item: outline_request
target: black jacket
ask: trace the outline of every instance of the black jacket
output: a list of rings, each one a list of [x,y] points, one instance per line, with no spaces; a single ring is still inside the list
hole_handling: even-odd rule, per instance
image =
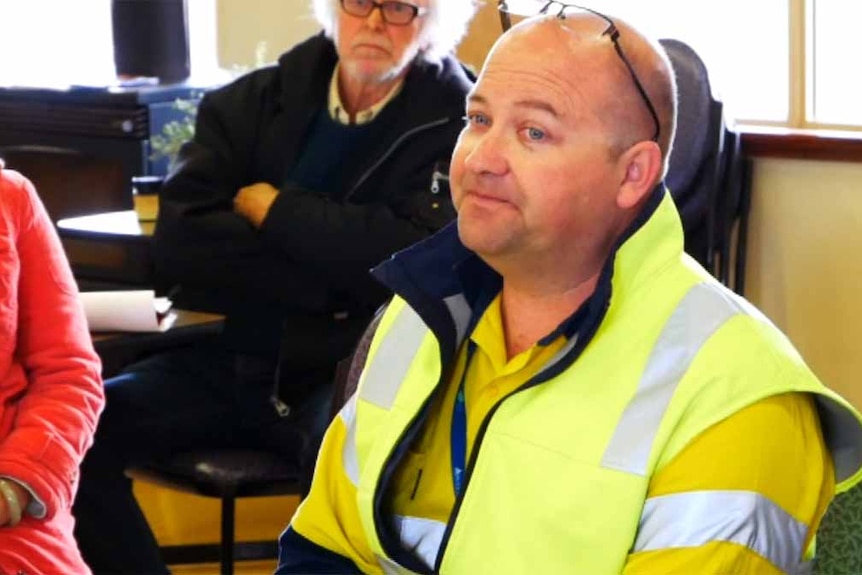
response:
[[[182,148],[177,166],[160,191],[160,210],[154,238],[156,275],[161,288],[179,287],[178,305],[227,314],[225,342],[237,351],[271,357],[280,350],[282,358],[299,367],[331,363],[348,354],[362,327],[389,294],[367,273],[370,268],[397,251],[433,233],[455,217],[446,184],[436,194],[432,189],[435,170],[447,175],[449,159],[462,123],[465,97],[473,82],[457,60],[450,57],[437,64],[415,62],[408,73],[402,90],[373,121],[375,136],[367,152],[342,159],[343,187],[336,195],[300,188],[286,178],[302,150],[305,135],[315,115],[326,108],[329,84],[338,57],[330,40],[318,34],[281,56],[277,66],[252,72],[229,85],[206,94],[199,107],[194,139]],[[232,200],[240,187],[266,181],[281,191],[259,231],[232,210]]]

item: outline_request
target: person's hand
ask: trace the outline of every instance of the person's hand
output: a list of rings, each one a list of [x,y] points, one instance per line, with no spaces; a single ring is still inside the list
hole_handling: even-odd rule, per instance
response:
[[[244,217],[256,228],[260,227],[272,204],[278,195],[278,190],[268,183],[258,183],[241,188],[235,197],[233,202],[234,212]]]
[[[22,516],[25,513],[28,506],[31,501],[31,493],[14,480],[6,479],[6,481],[9,486],[16,495],[20,504]],[[0,527],[6,527],[10,520],[10,514],[8,505],[5,497],[0,496]]]

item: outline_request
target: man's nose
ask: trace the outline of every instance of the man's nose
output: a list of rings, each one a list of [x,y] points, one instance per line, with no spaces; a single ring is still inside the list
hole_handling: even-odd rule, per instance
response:
[[[385,21],[383,17],[383,5],[378,4],[373,7],[371,11],[366,18],[366,24],[369,28],[376,29],[382,29],[385,25]]]
[[[471,147],[465,158],[465,167],[475,173],[494,175],[504,175],[508,169],[508,164],[506,158],[505,144],[499,136],[493,131],[489,131],[483,134],[474,136],[471,141],[464,142]]]

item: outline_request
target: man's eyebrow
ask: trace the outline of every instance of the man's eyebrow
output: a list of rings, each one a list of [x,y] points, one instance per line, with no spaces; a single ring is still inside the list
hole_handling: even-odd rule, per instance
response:
[[[487,99],[481,95],[474,92],[470,92],[467,96],[466,100],[467,104],[487,104]]]
[[[547,113],[556,118],[562,117],[562,114],[552,105],[544,100],[530,99],[523,100],[515,101],[515,106],[518,107],[538,110]],[[467,104],[475,104],[486,105],[488,102],[487,98],[479,94],[472,93],[467,96]]]
[[[551,104],[542,100],[528,99],[526,100],[520,100],[514,103],[518,107],[533,109],[545,112],[556,118],[563,116]]]

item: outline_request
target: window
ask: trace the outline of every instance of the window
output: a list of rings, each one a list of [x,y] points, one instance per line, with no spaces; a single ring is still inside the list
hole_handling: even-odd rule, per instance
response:
[[[110,83],[114,76],[110,13],[110,0],[71,1],[67,0],[0,0],[0,11],[3,21],[3,29],[0,37],[0,85],[23,86],[54,86],[100,84]]]
[[[709,2],[685,0],[585,0],[586,6],[624,18],[654,37],[674,37],[691,45],[702,56],[710,71],[712,84],[732,116],[742,123],[747,123],[808,128],[833,128],[862,130],[862,73],[858,72],[858,24],[862,19],[862,2],[843,0],[726,0]]]
[[[110,85],[116,82],[114,65],[111,14],[111,0],[0,0],[3,28],[0,39],[0,86],[66,87],[71,85],[98,86]],[[191,67],[194,76],[208,78],[217,76],[216,0],[188,0],[187,5]]]
[[[811,40],[811,69],[809,73],[812,79],[808,96],[808,116],[815,124],[830,125],[851,124],[862,127],[862,74],[859,69],[858,24],[862,18],[862,2],[842,0],[816,0],[808,17]]]

